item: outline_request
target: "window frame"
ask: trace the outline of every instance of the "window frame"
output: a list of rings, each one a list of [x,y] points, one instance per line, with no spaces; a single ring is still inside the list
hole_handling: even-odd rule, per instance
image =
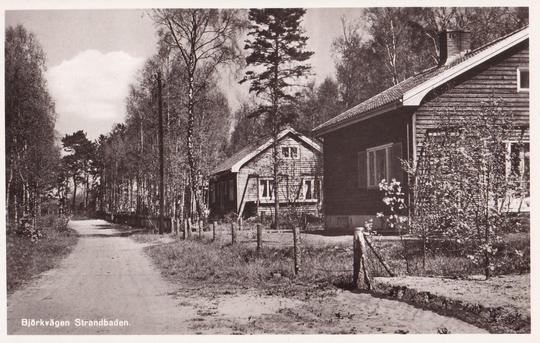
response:
[[[390,163],[391,151],[393,143],[384,144],[366,149],[366,176],[367,180],[366,184],[368,189],[378,189],[381,180],[371,180],[371,172],[370,168],[373,167],[375,179],[377,174],[377,152],[384,150],[385,152],[385,166],[384,179],[388,181],[390,173]],[[371,166],[370,153],[373,153],[373,162],[374,166]]]
[[[316,196],[315,185],[316,187],[316,178],[313,176],[305,176],[303,177],[302,178],[302,182],[300,190],[301,200],[309,202],[311,201],[315,202],[319,200]],[[310,198],[306,198],[306,182],[310,182],[311,184],[311,196]]]
[[[290,160],[294,160],[299,159],[300,155],[299,151],[300,151],[299,147],[298,146],[294,146],[290,145],[292,146],[282,146],[281,149],[281,156],[283,159]],[[292,150],[294,149],[296,150],[296,154],[293,158],[292,154]],[[285,156],[284,152],[285,148],[288,152],[288,156]]]
[[[518,144],[520,145],[529,144],[529,155],[530,153],[530,142],[528,141],[506,140],[502,142],[505,144],[506,153],[505,164],[505,174],[507,178],[511,176],[512,170],[512,144]],[[525,170],[525,155],[523,155],[523,159],[520,158],[520,175],[523,179],[523,174]],[[530,169],[530,155],[529,157],[529,171]],[[530,182],[530,180],[521,180],[525,182]],[[530,179],[530,174],[529,177]]]
[[[272,195],[274,195],[274,191],[273,178],[267,177],[262,177],[258,180],[259,200],[262,201],[272,201],[276,198]],[[261,182],[266,182],[267,184],[269,196],[263,196],[263,190]]]
[[[517,92],[529,92],[530,86],[530,78],[529,67],[518,67],[517,70]],[[521,72],[523,71],[527,71],[525,72],[529,73],[529,87],[527,88],[522,88],[521,85]]]

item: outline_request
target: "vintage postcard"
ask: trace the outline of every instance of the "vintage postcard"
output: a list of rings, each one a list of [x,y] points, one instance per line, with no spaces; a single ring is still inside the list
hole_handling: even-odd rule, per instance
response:
[[[531,158],[532,44],[534,9],[530,3],[429,4],[356,3],[188,3],[95,4],[78,2],[71,6],[60,2],[6,5],[4,9],[4,154],[3,159],[6,286],[3,328],[9,340],[26,335],[187,335],[202,335],[210,339],[247,335],[335,335],[355,340],[356,335],[402,338],[404,334],[515,334],[518,339],[532,340],[531,293]]]

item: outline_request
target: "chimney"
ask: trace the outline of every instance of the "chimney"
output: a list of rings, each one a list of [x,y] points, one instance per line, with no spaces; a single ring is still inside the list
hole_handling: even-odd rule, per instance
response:
[[[439,33],[439,45],[440,53],[439,66],[449,64],[466,53],[470,51],[471,39],[471,33],[467,31],[461,30],[449,30],[447,31],[443,31]]]

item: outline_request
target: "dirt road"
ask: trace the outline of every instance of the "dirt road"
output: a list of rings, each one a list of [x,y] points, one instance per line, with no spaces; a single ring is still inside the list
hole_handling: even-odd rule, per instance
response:
[[[260,294],[252,290],[200,297],[197,292],[185,290],[164,280],[143,251],[144,245],[124,236],[119,228],[100,220],[71,221],[70,225],[82,236],[73,252],[56,268],[46,273],[26,287],[8,297],[8,334],[135,334],[254,333],[368,333],[386,332],[436,333],[438,329],[445,328],[453,333],[479,333],[484,331],[458,320],[422,310],[400,302],[375,298],[368,295],[341,291],[336,297],[304,301]]]
[[[59,267],[46,273],[38,280],[24,289],[16,292],[8,299],[8,334],[19,334],[43,333],[52,334],[114,334],[143,333],[152,334],[185,332],[184,322],[194,315],[185,309],[179,311],[175,301],[167,293],[172,291],[171,285],[164,281],[144,253],[141,245],[126,237],[118,236],[122,231],[101,220],[70,221],[70,226],[82,236],[71,254],[63,261]],[[48,327],[22,327],[22,319],[70,321],[70,326]],[[128,326],[77,326],[76,319],[87,320],[99,320],[103,319],[128,321]]]

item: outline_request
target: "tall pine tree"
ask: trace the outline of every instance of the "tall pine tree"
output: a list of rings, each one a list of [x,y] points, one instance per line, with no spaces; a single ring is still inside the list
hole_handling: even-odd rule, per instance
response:
[[[298,90],[297,80],[309,73],[311,66],[305,62],[309,59],[313,52],[305,50],[308,38],[300,25],[306,9],[250,9],[249,16],[251,23],[245,48],[251,52],[246,59],[247,65],[254,68],[247,71],[244,78],[241,82],[251,81],[250,92],[255,93],[260,101],[253,115],[266,115],[268,128],[273,138],[273,155],[274,201],[274,226],[279,228],[279,162],[277,146],[277,136],[283,126],[289,123],[290,119],[285,110],[294,100]]]

